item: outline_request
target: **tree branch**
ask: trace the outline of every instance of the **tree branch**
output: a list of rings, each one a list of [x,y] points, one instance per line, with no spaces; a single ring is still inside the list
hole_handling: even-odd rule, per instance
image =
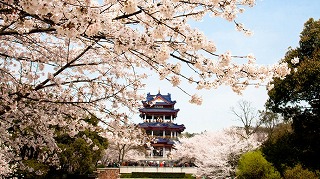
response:
[[[84,55],[88,50],[92,48],[93,44],[90,45],[83,50],[79,55],[72,60],[66,64],[53,74],[53,78],[54,77],[58,75],[67,68],[71,66],[70,65],[76,61]],[[43,88],[44,85],[50,81],[49,77],[48,79],[44,80],[43,82],[36,86],[34,90],[36,91],[42,88]]]
[[[141,8],[140,10],[130,14],[126,14],[121,16],[119,16],[113,19],[114,20],[118,20],[130,17],[141,13],[142,12]]]
[[[40,28],[38,29],[32,29],[28,32],[20,33],[19,32],[14,30],[2,31],[0,32],[0,36],[7,35],[20,35],[18,34],[22,35],[31,34],[45,32],[53,32],[57,30],[54,28]]]

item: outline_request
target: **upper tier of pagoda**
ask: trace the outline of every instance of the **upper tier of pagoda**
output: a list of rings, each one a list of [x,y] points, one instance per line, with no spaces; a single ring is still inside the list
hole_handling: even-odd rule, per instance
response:
[[[169,93],[166,95],[162,95],[159,90],[158,94],[154,95],[152,95],[149,93],[148,93],[145,101],[142,101],[143,107],[144,108],[139,109],[141,118],[143,114],[144,115],[168,115],[168,116],[172,115],[174,118],[177,117],[177,112],[178,114],[179,109],[174,109],[174,106],[176,102],[171,100],[171,94]]]

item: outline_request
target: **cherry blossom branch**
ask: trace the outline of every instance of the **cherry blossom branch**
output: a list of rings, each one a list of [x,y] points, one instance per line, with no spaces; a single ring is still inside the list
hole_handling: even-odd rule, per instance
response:
[[[262,83],[272,76],[283,78],[288,70],[286,63],[269,67],[261,67],[255,64],[255,59],[253,55],[243,56],[235,56],[228,52],[221,54],[216,54],[216,45],[200,31],[190,26],[189,19],[199,20],[209,13],[213,13],[213,17],[218,16],[230,21],[234,21],[239,30],[243,26],[235,20],[237,14],[242,12],[239,6],[251,6],[255,0],[201,1],[147,1],[143,3],[137,0],[123,1],[99,1],[57,0],[53,3],[49,1],[40,1],[20,0],[18,1],[0,1],[0,14],[1,18],[0,33],[0,48],[1,74],[0,131],[16,132],[18,136],[13,140],[9,136],[1,138],[18,154],[22,145],[26,141],[33,146],[44,156],[52,156],[50,152],[58,150],[54,137],[54,129],[47,126],[58,126],[66,129],[69,135],[73,136],[88,126],[81,120],[89,115],[96,116],[105,115],[98,120],[108,125],[111,118],[115,123],[112,129],[109,125],[108,129],[114,136],[118,133],[121,137],[111,136],[115,139],[125,139],[121,132],[127,129],[133,130],[127,122],[128,114],[119,112],[125,107],[124,111],[135,112],[140,106],[140,102],[143,98],[138,90],[144,87],[142,80],[147,76],[142,69],[150,69],[189,96],[191,103],[201,104],[202,99],[195,94],[191,96],[180,84],[181,79],[196,84],[196,89],[214,89],[222,85],[229,85],[237,94],[253,82]],[[127,145],[122,152],[128,151],[128,147],[132,148],[131,141],[115,140],[115,144],[119,142]],[[249,59],[247,64],[237,64],[233,62],[234,58]],[[42,144],[49,146],[47,151],[41,150]],[[15,122],[21,127],[14,131]],[[32,135],[38,135],[37,140],[33,140]],[[11,163],[19,163],[12,157]],[[30,128],[36,131],[25,132]],[[54,160],[45,157],[49,162]],[[129,137],[134,136],[129,131]],[[142,145],[141,140],[136,142]]]
[[[127,14],[125,14],[121,16],[119,16],[115,18],[112,19],[114,20],[119,20],[131,17],[132,16],[134,16],[143,12],[142,11],[141,9],[133,13]]]
[[[75,62],[85,54],[88,50],[92,48],[93,44],[88,46],[79,54],[79,55],[69,62],[67,63],[62,67],[54,73],[53,74],[52,76],[53,78],[58,75],[63,71],[69,67],[70,67],[71,64]],[[35,87],[34,90],[36,91],[42,88],[43,88],[44,85],[52,79],[50,79],[49,78],[45,80]]]
[[[182,33],[176,29],[171,27],[165,23],[164,23],[153,16],[151,16],[153,15],[147,12],[143,9],[141,9],[143,12],[149,16],[155,21],[160,24],[162,24],[170,29],[175,32],[176,32],[185,38],[188,38],[185,36],[186,35]]]
[[[195,64],[195,62],[188,61],[182,58],[177,56],[172,53],[170,53],[170,57],[171,56],[179,60],[188,64]]]
[[[23,33],[13,30],[5,31],[0,31],[0,36],[10,35],[14,35],[23,34],[23,35],[30,34],[38,33],[47,32],[53,32],[57,30],[54,28],[38,28],[36,29],[32,29],[27,32],[23,32]]]

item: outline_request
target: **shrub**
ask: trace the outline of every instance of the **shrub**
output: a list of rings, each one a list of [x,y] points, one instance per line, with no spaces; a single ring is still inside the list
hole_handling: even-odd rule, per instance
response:
[[[121,178],[131,178],[132,174],[130,173],[122,173],[120,177]]]
[[[153,173],[137,172],[133,172],[129,174],[121,174],[121,178],[180,178],[189,179],[193,179],[196,178],[191,175],[192,174],[178,173]]]
[[[271,163],[268,162],[263,156],[261,152],[262,151],[251,151],[253,152],[249,152],[242,155],[239,161],[237,171],[236,173],[239,179],[280,179],[281,177],[279,172],[275,170]]]
[[[303,167],[299,164],[294,167],[295,168],[291,168],[289,167],[284,173],[284,179],[316,179],[318,178],[315,173],[312,173],[314,172],[307,170],[309,169],[303,169]]]

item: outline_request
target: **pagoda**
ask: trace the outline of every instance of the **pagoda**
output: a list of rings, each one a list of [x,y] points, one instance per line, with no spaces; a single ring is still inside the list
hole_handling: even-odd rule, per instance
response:
[[[139,109],[141,119],[143,120],[143,123],[138,124],[139,127],[144,129],[149,136],[155,138],[155,141],[151,143],[152,148],[147,152],[149,152],[147,157],[156,158],[167,158],[172,149],[174,144],[178,139],[179,134],[184,131],[185,127],[183,124],[179,125],[174,123],[175,120],[180,109],[175,109],[174,106],[176,102],[171,100],[171,94],[163,95],[159,91],[157,95],[152,95],[148,93],[145,101],[142,101],[143,105],[143,108]]]

